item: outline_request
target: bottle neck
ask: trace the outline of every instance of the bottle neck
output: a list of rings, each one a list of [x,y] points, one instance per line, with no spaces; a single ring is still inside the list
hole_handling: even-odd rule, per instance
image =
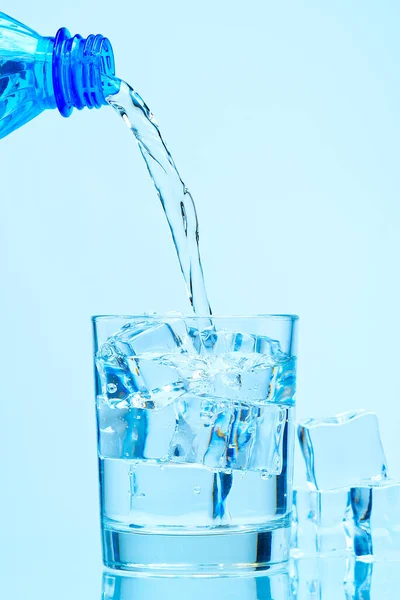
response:
[[[67,29],[63,28],[57,32],[56,37],[52,39],[53,43],[51,71],[54,97],[57,108],[64,117],[69,117],[75,107],[79,110],[85,108],[99,108],[106,104],[104,86],[106,78],[115,76],[115,67],[113,51],[110,41],[101,35],[90,35],[85,39],[79,35],[71,36]]]

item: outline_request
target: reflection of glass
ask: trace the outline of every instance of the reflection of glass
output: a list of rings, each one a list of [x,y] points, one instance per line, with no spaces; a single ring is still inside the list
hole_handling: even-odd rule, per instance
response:
[[[291,528],[297,316],[269,315],[251,317],[189,317],[152,315],[136,317],[94,317],[97,406],[104,562],[107,567],[140,571],[152,570],[228,574],[238,570],[257,570],[288,560]]]
[[[135,575],[127,573],[107,572],[103,574],[102,600],[330,600],[397,600],[400,577],[400,563],[392,562],[378,562],[374,563],[358,561],[351,557],[347,558],[326,558],[301,559],[289,561],[288,572],[283,568],[272,570],[252,576],[250,574],[232,577],[157,577]]]
[[[289,575],[286,571],[274,571],[268,574],[255,576],[231,577],[147,577],[126,574],[122,575],[105,571],[103,577],[103,591],[102,600],[255,600],[293,600]]]

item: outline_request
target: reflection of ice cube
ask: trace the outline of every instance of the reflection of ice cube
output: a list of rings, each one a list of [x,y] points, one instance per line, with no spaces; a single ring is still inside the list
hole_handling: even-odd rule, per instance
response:
[[[344,413],[328,419],[322,420],[311,419],[300,424],[298,428],[298,434],[301,448],[306,464],[308,482],[315,488],[319,490],[327,490],[358,485],[360,482],[371,479],[378,481],[386,478],[387,469],[385,457],[379,433],[378,421],[375,414],[362,411]]]
[[[362,560],[349,560],[345,584],[346,596],[346,600],[396,600],[399,596],[399,565],[397,561],[377,562],[370,562]]]
[[[376,485],[366,485],[350,489],[350,517],[347,523],[349,537],[354,546],[355,556],[377,560],[400,560],[400,518],[399,514],[400,498],[400,482],[385,480],[387,481]]]
[[[344,521],[348,505],[348,490],[316,491],[305,489],[294,490],[293,499],[293,520],[292,553],[295,557],[338,554],[346,554],[348,549],[348,543]]]
[[[373,566],[371,563],[355,560],[349,560],[345,580],[345,584],[346,598],[353,600],[361,600],[370,599],[373,570]],[[379,600],[382,600],[383,595],[379,594]],[[391,600],[396,596],[391,594],[390,596]]]
[[[171,402],[185,391],[185,385],[177,370],[170,365],[163,364],[160,358],[164,353],[183,352],[182,341],[177,332],[167,323],[156,323],[147,321],[126,324],[115,336],[108,339],[106,343],[102,346],[97,356],[97,365],[102,383],[103,395],[112,403],[123,399],[129,401],[131,405],[140,408],[159,408]],[[186,332],[186,327],[182,333]]]
[[[291,561],[290,568],[292,578],[293,600],[360,600],[364,597],[359,596],[349,597],[345,596],[344,581],[346,577],[347,565],[347,560],[344,558],[334,558],[302,558]]]

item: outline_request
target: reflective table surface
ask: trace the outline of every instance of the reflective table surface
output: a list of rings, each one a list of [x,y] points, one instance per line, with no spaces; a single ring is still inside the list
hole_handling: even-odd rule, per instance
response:
[[[304,558],[293,561],[284,567],[254,576],[247,574],[230,577],[202,577],[140,576],[118,572],[104,571],[100,560],[101,552],[99,537],[89,530],[86,535],[48,536],[39,540],[31,537],[6,537],[1,543],[1,571],[2,575],[1,598],[9,600],[79,600],[155,600],[159,598],[165,600],[227,600],[232,599],[253,600],[394,600],[399,597],[400,581],[400,563],[393,562],[369,563],[356,562],[351,558]]]

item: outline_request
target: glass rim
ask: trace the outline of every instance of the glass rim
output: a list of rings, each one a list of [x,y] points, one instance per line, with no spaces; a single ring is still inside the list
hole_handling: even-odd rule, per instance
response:
[[[154,313],[152,314],[139,314],[135,315],[119,314],[114,315],[110,314],[95,315],[91,317],[92,322],[95,323],[101,321],[121,319],[126,320],[135,320],[139,319],[144,320],[158,320],[163,319],[167,320],[178,319],[184,320],[189,319],[195,320],[214,319],[221,319],[225,320],[240,319],[274,320],[289,321],[294,322],[299,320],[299,316],[295,314],[251,314],[213,315],[195,315],[163,313]]]

